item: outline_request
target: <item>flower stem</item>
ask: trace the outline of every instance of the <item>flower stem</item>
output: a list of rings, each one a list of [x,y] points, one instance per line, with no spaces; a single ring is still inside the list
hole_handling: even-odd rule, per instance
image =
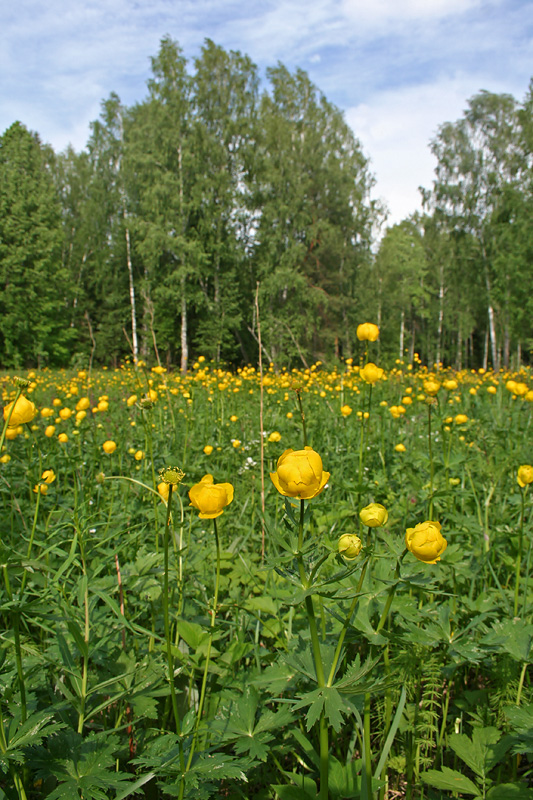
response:
[[[515,568],[515,580],[514,603],[514,615],[516,618],[518,611],[518,603],[520,580],[521,564],[522,560],[523,538],[524,517],[525,511],[525,497],[527,489],[527,485],[524,490],[521,491],[521,508],[519,528],[519,542]]]
[[[171,519],[171,510],[173,485],[169,483],[168,490],[167,509],[164,536],[164,555],[163,604],[164,627],[167,657],[168,672],[168,676],[171,698],[171,702],[175,725],[177,734],[181,735],[181,727],[178,710],[174,679],[174,657],[172,651],[172,645],[170,633],[169,612],[169,539]],[[181,753],[181,760],[183,760],[183,753]]]

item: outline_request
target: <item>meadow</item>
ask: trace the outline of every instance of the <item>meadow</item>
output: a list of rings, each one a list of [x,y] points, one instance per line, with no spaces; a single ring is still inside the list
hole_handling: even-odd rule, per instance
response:
[[[319,363],[305,370],[279,371],[247,367],[230,372],[200,357],[187,374],[127,362],[117,369],[42,371],[1,376],[5,422],[0,445],[1,566],[0,713],[0,800],[60,799],[255,798],[259,800],[467,798],[506,800],[533,798],[533,697],[530,671],[533,605],[531,508],[533,383],[530,372],[455,371],[399,362],[387,372],[374,365],[370,354],[328,369]]]

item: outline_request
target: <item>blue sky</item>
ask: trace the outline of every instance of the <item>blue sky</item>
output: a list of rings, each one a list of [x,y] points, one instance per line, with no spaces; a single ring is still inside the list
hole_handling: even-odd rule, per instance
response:
[[[428,146],[440,124],[460,118],[469,98],[481,90],[508,92],[522,101],[533,73],[533,0],[246,0],[20,0],[16,3],[3,2],[0,13],[0,133],[18,119],[59,151],[70,143],[79,151],[87,144],[90,122],[99,116],[101,101],[115,91],[127,106],[145,98],[151,57],[157,54],[161,38],[167,34],[178,41],[191,63],[207,37],[227,49],[239,50],[255,61],[263,78],[267,67],[281,62],[290,69],[303,68],[328,100],[339,106],[361,142],[377,180],[374,194],[390,208],[389,225],[398,221],[421,206],[418,186],[430,187],[435,163]]]

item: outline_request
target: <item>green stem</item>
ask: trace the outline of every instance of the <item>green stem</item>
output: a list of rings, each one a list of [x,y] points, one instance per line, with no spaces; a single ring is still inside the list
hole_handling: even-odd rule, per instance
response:
[[[521,672],[517,694],[516,702],[516,706],[520,706],[521,695],[524,683],[528,665],[527,661],[523,665]]]
[[[88,679],[89,643],[90,629],[88,591],[88,585],[84,545],[81,532],[82,531],[78,530],[78,539],[82,564],[82,569],[85,580],[84,603],[84,615],[85,619],[84,630],[84,651],[82,655],[83,660],[82,673],[82,681],[80,699],[80,708],[78,722],[78,733],[82,735],[84,726]]]
[[[213,521],[216,544],[216,565],[215,586],[212,611],[211,612],[210,631],[202,682],[194,731],[186,767],[184,769],[186,774],[190,769],[198,737],[198,733],[202,715],[206,693],[207,681],[213,637],[213,631],[215,624],[218,601],[218,597],[220,584],[221,562],[220,541],[217,527],[216,518]],[[179,796],[180,800],[183,796],[184,786],[184,780],[182,780]]]
[[[520,580],[521,564],[522,560],[523,538],[524,517],[525,509],[525,497],[527,489],[527,485],[524,490],[521,491],[521,509],[519,529],[519,544],[516,558],[515,573],[514,609],[514,615],[516,618],[518,611],[518,604]]]
[[[320,758],[320,785],[319,800],[328,800],[329,796],[328,782],[329,778],[329,733],[324,711],[322,711],[319,724]],[[305,603],[317,679],[318,688],[324,688],[326,684],[312,597],[306,594]],[[305,509],[305,501],[300,499],[300,513],[298,537],[298,553],[297,558],[300,577],[303,589],[308,589],[309,585],[301,552],[303,545],[303,528]]]
[[[355,594],[344,622],[343,627],[339,636],[330,671],[327,682],[328,687],[332,685],[334,679],[344,640],[349,626],[359,600],[360,594],[362,588],[370,558],[370,554],[364,562]]]
[[[40,484],[36,484],[38,489],[32,527],[27,552],[26,559],[29,560],[31,554],[36,528],[37,521],[40,502],[41,493],[40,488]],[[21,598],[24,591],[28,573],[25,569],[24,571],[21,584],[20,592]]]
[[[432,437],[431,414],[431,403],[428,403],[428,449],[430,465],[430,481],[429,494],[428,515],[428,519],[432,521],[433,507],[434,476],[434,468],[432,448]]]
[[[303,433],[304,449],[307,445],[307,437],[306,420],[304,412],[303,407],[301,396],[301,390],[297,389],[296,392],[302,422]]]
[[[364,718],[363,725],[365,761],[364,766],[365,778],[368,800],[372,799],[372,758],[370,732],[370,724],[371,698],[370,693],[366,693],[364,697]]]
[[[176,697],[174,677],[174,659],[172,651],[172,644],[170,632],[169,613],[169,541],[171,518],[171,512],[173,485],[169,483],[168,487],[169,491],[168,495],[165,527],[164,534],[164,563],[163,592],[162,596],[163,604],[164,627],[167,659],[168,676],[171,698],[171,702],[176,731],[181,736],[181,727]],[[183,762],[183,753],[181,759]]]

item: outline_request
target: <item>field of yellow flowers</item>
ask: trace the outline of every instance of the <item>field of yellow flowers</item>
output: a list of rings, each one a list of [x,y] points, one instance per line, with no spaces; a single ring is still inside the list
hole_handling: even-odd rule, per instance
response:
[[[0,442],[1,565],[0,714],[0,800],[161,798],[298,800],[480,797],[494,800],[533,799],[533,695],[529,668],[533,635],[531,448],[533,381],[528,369],[517,373],[448,370],[401,363],[386,371],[365,356],[360,363],[279,372],[248,367],[230,372],[200,358],[186,375],[130,362],[115,370],[43,371],[1,376],[4,424]],[[370,350],[375,325],[361,333]]]

